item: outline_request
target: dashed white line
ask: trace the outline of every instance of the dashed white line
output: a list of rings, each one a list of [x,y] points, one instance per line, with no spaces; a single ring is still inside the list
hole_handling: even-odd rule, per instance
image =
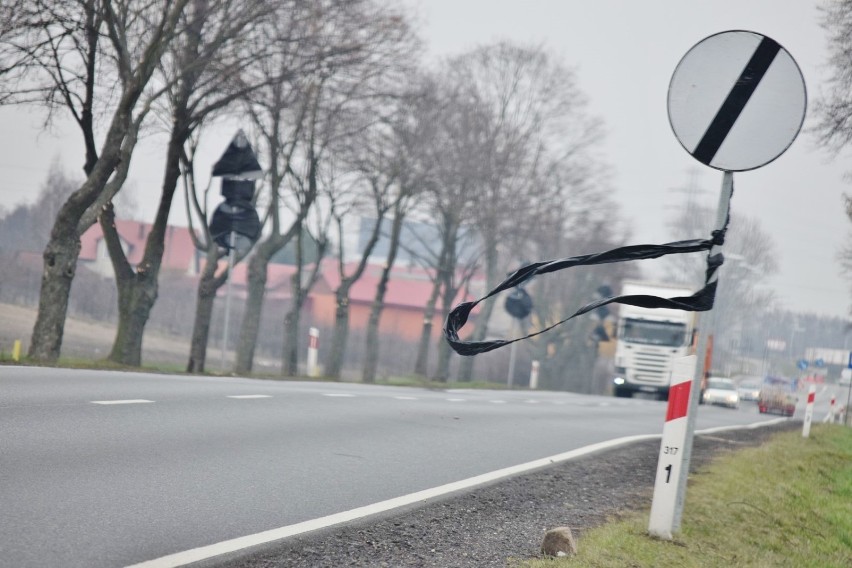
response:
[[[255,399],[268,398],[272,398],[272,395],[253,394],[248,395],[228,395],[227,398],[238,399]]]
[[[493,403],[494,404],[506,404],[507,401],[503,400],[490,400],[489,402]]]
[[[89,401],[94,404],[105,405],[137,404],[146,403],[152,403],[155,401],[143,399],[126,399],[124,400],[111,400],[93,401]]]
[[[354,397],[357,395],[346,393],[323,393],[323,396],[329,397],[350,398]]]
[[[528,399],[523,402],[531,404],[537,404],[541,402],[538,400],[532,399]]]
[[[394,399],[399,400],[418,400],[418,398],[417,397],[407,396],[395,396]]]
[[[460,398],[447,398],[446,400],[449,402],[466,402],[466,399]]]

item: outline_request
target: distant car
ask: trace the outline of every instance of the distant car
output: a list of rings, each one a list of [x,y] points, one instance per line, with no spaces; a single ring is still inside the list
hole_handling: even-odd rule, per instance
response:
[[[760,413],[776,413],[788,416],[793,416],[798,402],[798,380],[781,377],[766,376],[764,379],[758,400],[758,408]]]
[[[703,402],[706,404],[712,404],[724,406],[735,409],[739,407],[739,395],[735,384],[731,379],[717,378],[710,378],[704,391],[703,396]]]
[[[849,387],[852,380],[849,376],[844,376],[846,377],[841,377],[838,382],[837,385],[841,387]]]
[[[738,383],[737,390],[740,401],[757,401],[758,399],[762,383],[761,379],[744,379]]]

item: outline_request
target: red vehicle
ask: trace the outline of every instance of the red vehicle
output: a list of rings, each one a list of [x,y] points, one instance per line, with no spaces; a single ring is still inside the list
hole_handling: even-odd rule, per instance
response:
[[[787,416],[793,416],[798,401],[797,380],[780,377],[773,377],[767,376],[764,379],[758,398],[758,407],[760,413],[775,413]]]

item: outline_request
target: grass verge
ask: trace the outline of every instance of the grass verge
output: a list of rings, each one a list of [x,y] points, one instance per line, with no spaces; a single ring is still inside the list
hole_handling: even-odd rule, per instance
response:
[[[809,439],[802,438],[800,430],[779,434],[766,444],[719,457],[697,475],[690,476],[681,530],[672,541],[655,539],[647,535],[648,511],[632,513],[623,519],[586,532],[578,544],[579,554],[570,558],[525,561],[523,568],[630,567],[726,567],[852,567],[852,429],[837,425],[813,425]]]

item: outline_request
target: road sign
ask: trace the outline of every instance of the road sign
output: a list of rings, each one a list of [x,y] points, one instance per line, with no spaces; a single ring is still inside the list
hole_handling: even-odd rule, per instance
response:
[[[851,369],[852,369],[852,352],[850,352],[848,358],[848,363],[847,367]]]
[[[825,365],[825,361],[821,358],[817,358],[814,362],[814,366],[818,368],[824,367]]]
[[[802,359],[797,361],[797,366],[800,370],[804,370],[808,368],[808,363],[806,360]]]
[[[792,56],[773,39],[754,32],[737,30],[722,32],[705,38],[688,51],[680,61],[671,79],[668,96],[668,108],[670,124],[679,142],[693,157],[708,166],[725,171],[743,171],[758,168],[777,158],[789,147],[800,131],[805,115],[807,95],[803,76]]]

